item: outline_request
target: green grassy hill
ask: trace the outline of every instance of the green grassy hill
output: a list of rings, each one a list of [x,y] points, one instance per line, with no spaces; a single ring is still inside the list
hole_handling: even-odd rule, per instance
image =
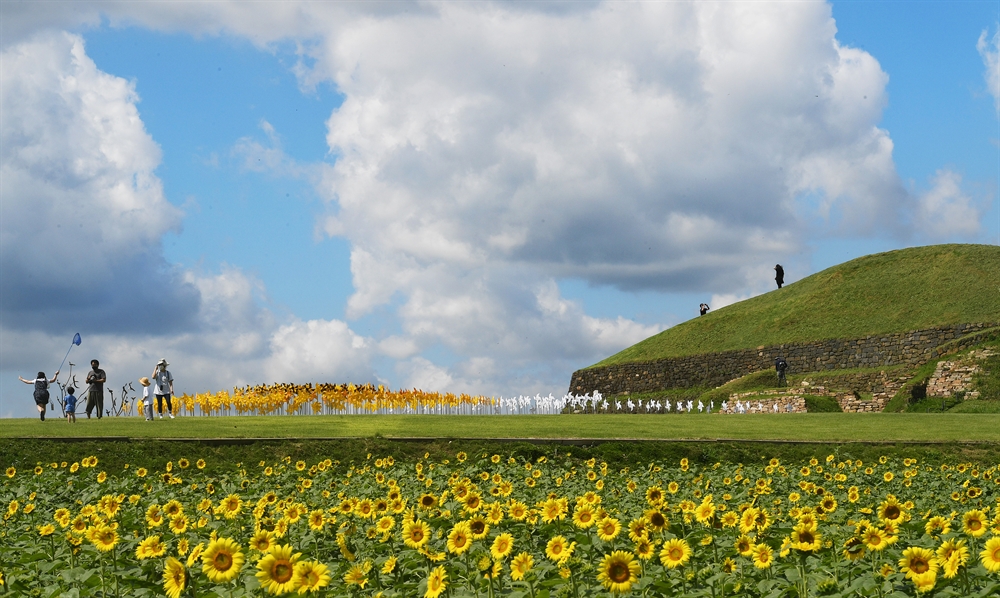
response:
[[[825,270],[782,288],[726,307],[670,328],[598,363],[594,367],[787,343],[908,331],[958,323],[1000,322],[1000,246],[951,244],[912,248],[865,256]]]

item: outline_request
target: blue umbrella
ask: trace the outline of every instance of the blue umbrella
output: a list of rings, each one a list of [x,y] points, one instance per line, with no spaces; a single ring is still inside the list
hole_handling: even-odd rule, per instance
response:
[[[68,357],[69,353],[74,345],[78,347],[81,343],[81,337],[80,333],[76,333],[74,336],[69,349],[67,353],[59,367],[57,371],[61,371],[61,369],[65,363],[65,362]]]

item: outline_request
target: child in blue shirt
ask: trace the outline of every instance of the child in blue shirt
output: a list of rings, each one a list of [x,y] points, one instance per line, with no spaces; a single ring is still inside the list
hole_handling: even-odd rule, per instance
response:
[[[75,410],[77,398],[74,394],[76,389],[70,386],[66,390],[67,394],[64,398],[64,405],[68,423],[76,423]]]

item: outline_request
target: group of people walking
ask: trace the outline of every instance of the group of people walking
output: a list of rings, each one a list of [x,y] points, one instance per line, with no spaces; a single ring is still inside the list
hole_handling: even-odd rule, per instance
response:
[[[153,420],[153,399],[156,398],[156,410],[161,420],[163,417],[163,404],[165,403],[168,416],[173,419],[172,395],[174,394],[174,379],[167,367],[169,363],[164,359],[160,359],[156,365],[150,378],[142,377],[139,381],[143,388],[142,412],[148,422]],[[104,406],[104,386],[108,378],[97,359],[92,359],[91,368],[86,377],[87,393],[85,412],[88,420],[95,411],[97,419],[101,419],[105,413]],[[57,382],[60,373],[58,369],[50,380],[42,370],[38,372],[36,378],[30,380],[19,376],[19,381],[34,386],[33,397],[41,421],[45,421],[46,409],[51,403],[49,387]],[[77,402],[76,390],[71,381],[65,388],[65,394],[62,400],[63,408],[68,422],[75,423]],[[152,394],[148,391],[152,385]]]

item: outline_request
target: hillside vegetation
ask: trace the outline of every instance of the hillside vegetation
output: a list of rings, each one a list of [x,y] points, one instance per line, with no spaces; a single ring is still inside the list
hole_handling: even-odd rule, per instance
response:
[[[780,344],[836,338],[850,338],[920,329],[959,323],[1000,322],[1000,246],[950,244],[905,249],[862,257],[825,270],[776,290],[720,309],[670,328],[598,363],[593,367]]]

